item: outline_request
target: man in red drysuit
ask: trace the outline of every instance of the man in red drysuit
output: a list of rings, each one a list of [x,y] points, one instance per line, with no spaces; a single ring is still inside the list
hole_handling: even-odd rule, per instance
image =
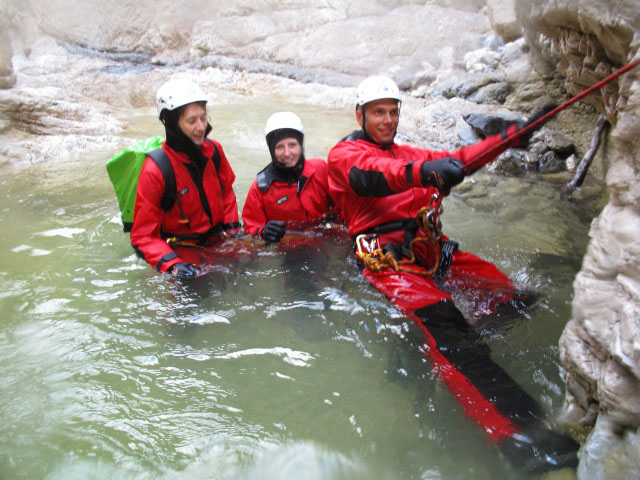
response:
[[[157,106],[159,117],[166,129],[166,140],[161,147],[169,159],[175,176],[176,190],[176,199],[169,211],[162,208],[162,201],[165,190],[164,176],[156,163],[147,157],[139,176],[131,237],[131,245],[156,270],[182,278],[196,277],[200,272],[187,250],[184,258],[171,246],[175,243],[186,242],[201,245],[213,241],[226,231],[239,228],[237,204],[233,186],[235,176],[221,146],[217,141],[206,139],[211,130],[207,117],[206,106],[207,98],[198,85],[186,78],[167,81],[157,92]]]
[[[430,206],[433,194],[447,195],[449,190],[464,179],[465,173],[462,168],[465,164],[502,141],[503,135],[496,135],[453,152],[435,151],[394,143],[400,113],[401,99],[397,85],[389,78],[376,76],[365,79],[357,89],[356,119],[362,128],[342,140],[330,151],[328,159],[330,193],[336,204],[336,209],[348,224],[348,231],[353,239],[362,234],[371,234],[385,251],[391,251],[398,260],[407,255],[408,240],[425,234],[420,230],[416,231],[416,216],[421,207]],[[407,274],[401,275],[389,268],[375,274],[366,268],[364,273],[374,285],[398,304],[407,304],[411,309],[444,303],[455,310],[450,296],[439,287],[452,282],[462,289],[471,288],[487,291],[486,302],[478,306],[482,313],[492,313],[496,304],[511,300],[516,287],[511,280],[493,265],[467,252],[457,250],[457,244],[444,238],[434,246],[440,251],[436,254],[423,243],[416,243],[415,250],[418,264],[427,269],[437,268],[436,276]],[[522,146],[524,140],[514,140],[513,146]],[[519,128],[515,125],[510,127],[509,134]],[[434,259],[440,259],[440,265],[433,265]]]
[[[259,172],[249,190],[242,214],[245,232],[261,238],[268,242],[279,242],[286,232],[287,224],[303,226],[323,218],[330,212],[331,201],[328,193],[327,174],[327,163],[321,159],[305,159],[303,149],[304,128],[298,116],[291,112],[276,112],[268,119],[265,131],[266,140],[272,160],[270,164]]]
[[[406,260],[407,251],[415,253],[415,262],[406,264],[408,270],[395,271],[390,260],[380,269],[364,266],[363,273],[368,281],[391,300],[407,317],[413,319],[424,335],[422,353],[430,359],[433,371],[445,383],[468,417],[478,424],[513,464],[542,470],[576,465],[578,444],[568,436],[550,429],[542,423],[543,413],[536,401],[493,360],[488,346],[455,305],[449,292],[455,291],[481,301],[474,308],[473,316],[494,315],[522,300],[527,300],[510,279],[491,264],[467,252],[458,251],[455,242],[435,236],[430,242],[411,243],[412,239],[429,238],[425,222],[417,223],[416,217],[422,207],[433,207],[432,213],[437,214],[437,201],[432,203],[432,194],[445,195],[465,177],[464,166],[523,127],[519,122],[505,132],[453,152],[434,151],[396,144],[394,140],[400,113],[401,99],[397,85],[387,77],[370,77],[362,82],[357,89],[356,119],[363,130],[354,132],[334,146],[328,157],[329,191],[336,204],[335,208],[348,224],[348,231],[360,249],[360,259],[368,260],[383,248],[397,261]],[[528,141],[525,136],[506,143],[513,147],[525,146]],[[496,148],[495,156],[508,147]]]

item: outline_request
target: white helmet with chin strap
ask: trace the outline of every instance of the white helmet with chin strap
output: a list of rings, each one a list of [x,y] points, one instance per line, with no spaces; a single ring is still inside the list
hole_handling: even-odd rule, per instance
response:
[[[357,106],[363,106],[372,101],[383,99],[392,99],[397,100],[399,104],[402,102],[399,89],[396,83],[390,78],[383,76],[371,76],[362,81],[358,86],[356,92]]]
[[[267,136],[274,131],[282,129],[292,129],[304,134],[304,127],[299,117],[294,112],[278,112],[271,115],[267,121],[265,129],[265,136]]]
[[[163,84],[157,91],[156,100],[158,115],[161,115],[162,111],[166,109],[171,111],[182,106],[196,102],[207,102],[207,97],[199,86],[191,80],[185,79],[172,79]]]
[[[278,160],[275,153],[276,145],[282,140],[288,138],[294,138],[302,148],[304,136],[304,127],[299,117],[293,112],[288,111],[284,112],[277,112],[271,115],[267,121],[265,129],[265,138],[272,160],[273,167],[282,172],[291,172],[300,171],[299,166],[304,164],[299,162],[304,156],[302,152],[295,165],[287,167]]]

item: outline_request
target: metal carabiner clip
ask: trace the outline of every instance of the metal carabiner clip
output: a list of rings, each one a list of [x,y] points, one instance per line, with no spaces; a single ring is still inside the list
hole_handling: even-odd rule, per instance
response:
[[[356,237],[356,254],[358,258],[362,260],[365,257],[374,254],[375,251],[380,249],[380,245],[378,235],[374,234],[361,234]]]

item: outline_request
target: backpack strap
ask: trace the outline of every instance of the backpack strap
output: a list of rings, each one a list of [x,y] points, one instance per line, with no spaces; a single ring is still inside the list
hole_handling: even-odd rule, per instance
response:
[[[173,206],[177,198],[177,189],[174,171],[170,161],[167,155],[161,147],[147,152],[147,155],[152,158],[162,173],[165,183],[165,190],[161,202],[161,208],[168,212]],[[212,158],[216,171],[219,172],[221,161],[220,153],[213,141],[206,139],[207,142],[211,144],[214,150]]]
[[[167,155],[161,147],[150,151],[146,153],[156,164],[162,173],[165,183],[165,190],[161,202],[161,208],[166,211],[170,210],[173,206],[177,197],[177,192],[176,181],[174,171],[170,161]]]

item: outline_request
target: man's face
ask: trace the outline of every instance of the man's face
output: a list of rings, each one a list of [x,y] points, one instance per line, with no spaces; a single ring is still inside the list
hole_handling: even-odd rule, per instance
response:
[[[182,132],[198,146],[203,145],[205,134],[207,127],[207,115],[205,107],[200,103],[191,103],[184,107],[181,113],[178,121],[178,125]]]
[[[356,118],[361,127],[365,122],[366,133],[377,143],[381,145],[387,145],[392,143],[396,133],[399,120],[399,110],[398,101],[393,99],[381,99],[370,102],[356,111]],[[363,117],[362,108],[365,108],[365,115]]]
[[[298,162],[302,153],[302,147],[296,138],[285,138],[276,143],[274,150],[274,153],[277,161],[287,167],[294,167]]]

